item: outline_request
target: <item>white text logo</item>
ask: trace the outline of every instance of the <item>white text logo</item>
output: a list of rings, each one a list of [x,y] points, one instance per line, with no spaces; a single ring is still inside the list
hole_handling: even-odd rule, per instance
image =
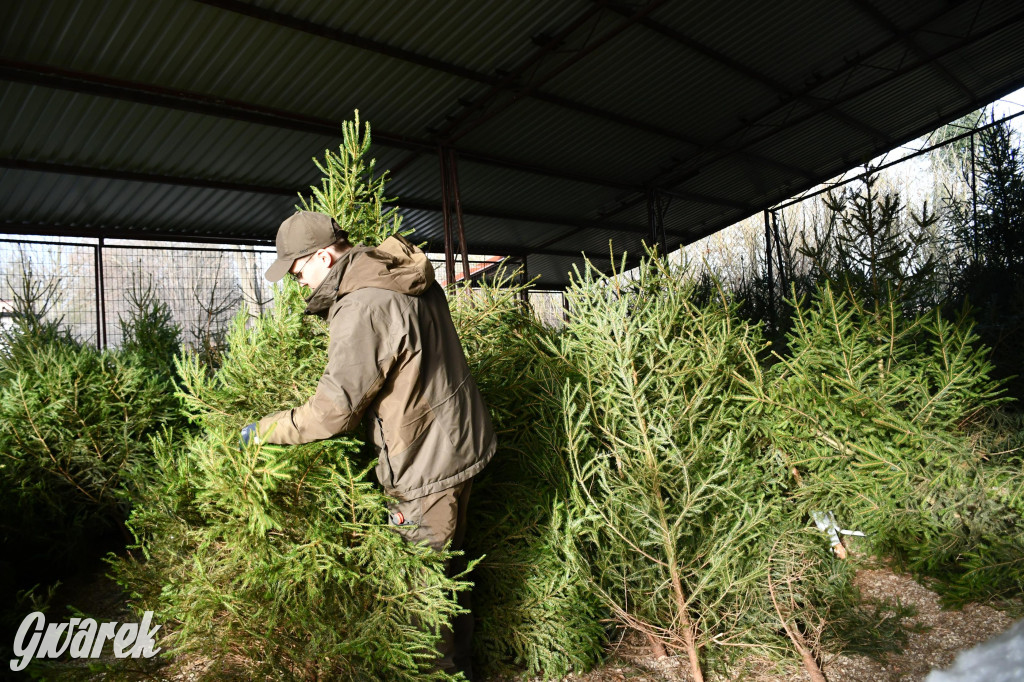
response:
[[[106,640],[112,640],[114,655],[118,658],[150,658],[160,651],[159,647],[155,648],[155,635],[161,626],[150,627],[153,611],[146,611],[141,623],[126,623],[106,622],[99,624],[92,618],[71,618],[69,623],[46,623],[44,613],[34,612],[25,617],[16,633],[13,650],[18,659],[11,659],[10,666],[12,671],[22,671],[33,658],[57,658],[68,652],[72,658],[99,658]]]

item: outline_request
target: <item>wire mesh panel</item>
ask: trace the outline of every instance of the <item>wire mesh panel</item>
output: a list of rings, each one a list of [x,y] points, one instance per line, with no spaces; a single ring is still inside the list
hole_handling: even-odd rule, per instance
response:
[[[529,291],[529,302],[534,313],[541,323],[559,330],[564,325],[568,312],[566,306],[566,298],[563,291]]]
[[[161,245],[124,243],[108,244],[100,240],[46,241],[25,237],[0,241],[0,319],[10,326],[19,298],[38,297],[37,308],[49,320],[60,320],[77,340],[102,347],[117,346],[123,341],[120,321],[128,319],[147,290],[169,307],[173,321],[181,327],[183,343],[193,348],[208,349],[218,344],[230,321],[243,304],[256,315],[271,304],[271,288],[262,275],[277,254],[265,247]]]
[[[260,314],[271,302],[271,290],[262,274],[275,257],[274,252],[252,247],[229,247],[217,248],[138,246],[103,246],[103,302],[107,324],[105,335],[107,345],[120,345],[122,338],[120,321],[128,318],[143,293],[150,290],[157,299],[167,304],[176,323],[180,325],[185,345],[200,348],[209,348],[217,342],[243,303],[252,314]]]
[[[506,259],[502,256],[490,256],[470,255],[468,259],[469,263],[469,276],[473,277],[485,272],[492,270]],[[428,253],[428,257],[434,267],[435,279],[443,286],[447,284],[447,278],[445,258],[444,253]],[[466,277],[461,257],[457,254],[454,261],[455,273],[454,281],[458,282],[463,281]]]
[[[270,247],[149,243],[84,239],[50,241],[31,237],[0,239],[0,323],[11,325],[19,299],[38,296],[37,308],[48,320],[60,320],[77,340],[103,347],[117,347],[123,342],[122,321],[127,321],[147,294],[167,304],[173,320],[181,328],[183,344],[199,351],[216,350],[233,317],[243,305],[253,314],[259,314],[272,304],[272,287],[262,276],[277,255]],[[561,292],[532,292],[529,299],[541,320],[557,327],[564,318]],[[486,276],[503,266],[503,256],[470,256],[469,277]],[[429,254],[438,282],[445,284],[444,255]],[[465,279],[461,259],[456,259],[456,282]]]
[[[4,327],[13,324],[13,315],[20,302],[31,299],[32,309],[48,321],[61,321],[76,339],[85,343],[97,343],[98,311],[96,292],[96,247],[88,244],[25,241],[0,239],[0,305],[4,319]]]

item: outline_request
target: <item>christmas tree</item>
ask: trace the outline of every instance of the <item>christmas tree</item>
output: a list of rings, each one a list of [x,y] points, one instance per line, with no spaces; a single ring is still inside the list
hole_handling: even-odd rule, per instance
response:
[[[221,366],[212,374],[194,353],[177,360],[179,396],[195,431],[166,432],[157,448],[155,468],[145,476],[145,494],[130,518],[141,556],[114,561],[117,573],[138,608],[155,610],[157,620],[168,624],[167,650],[178,655],[199,652],[214,659],[213,674],[235,665],[252,674],[339,679],[441,679],[447,677],[434,669],[435,643],[440,631],[458,611],[455,595],[469,583],[444,575],[450,553],[407,544],[387,525],[388,500],[371,478],[368,452],[354,435],[293,447],[239,444],[239,428],[266,414],[304,401],[313,391],[326,363],[327,329],[320,319],[303,315],[305,305],[299,285],[289,281],[275,288],[273,309],[254,319],[241,310],[228,334]],[[326,176],[311,207],[334,216],[355,241],[374,245],[399,226],[393,212],[383,210],[383,180],[372,180],[372,165],[363,161],[370,144],[369,130],[347,122],[340,152],[329,152],[321,167]]]
[[[196,355],[185,355],[178,363],[180,397],[197,431],[166,434],[159,445],[155,469],[146,477],[147,493],[130,522],[145,560],[118,560],[117,573],[140,609],[152,609],[172,633],[165,643],[175,653],[203,652],[225,667],[241,653],[250,672],[299,677],[313,675],[353,679],[386,675],[393,679],[424,679],[440,676],[432,672],[433,645],[438,631],[456,612],[454,595],[467,584],[444,577],[446,554],[406,544],[387,525],[387,499],[370,479],[368,457],[358,439],[346,437],[294,447],[259,445],[239,447],[239,427],[284,405],[300,402],[311,394],[326,362],[326,327],[321,320],[302,315],[304,305],[298,285],[288,282],[276,289],[274,310],[252,321],[242,310],[228,334],[222,367],[212,376]]]
[[[39,277],[26,262],[20,287],[14,287],[14,324],[0,338],[0,451],[4,456],[0,472],[6,540],[23,558],[37,547],[53,562],[71,557],[106,528],[121,528],[135,495],[135,480],[153,459],[148,436],[178,419],[169,372],[152,368],[170,366],[178,346],[179,329],[172,324],[168,307],[157,300],[150,288],[128,292],[134,305],[132,315],[121,321],[124,347],[105,351],[73,338],[61,320],[51,314],[63,291],[59,277]]]
[[[586,670],[600,659],[605,641],[604,610],[582,574],[570,569],[574,551],[567,505],[573,477],[564,453],[564,433],[560,426],[560,396],[565,367],[543,345],[557,334],[541,325],[521,300],[522,285],[514,286],[517,275],[499,276],[491,284],[457,291],[451,300],[452,314],[472,371],[490,409],[498,438],[498,452],[474,483],[466,550],[473,557],[483,557],[472,574],[474,611],[477,622],[474,638],[477,668],[485,672],[510,672],[559,677],[573,670]]]

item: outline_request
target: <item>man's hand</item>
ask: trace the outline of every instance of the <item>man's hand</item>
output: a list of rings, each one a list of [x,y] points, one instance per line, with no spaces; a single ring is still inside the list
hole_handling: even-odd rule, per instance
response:
[[[259,444],[259,435],[257,429],[257,423],[250,423],[241,430],[240,441],[241,447],[244,448],[251,443]]]

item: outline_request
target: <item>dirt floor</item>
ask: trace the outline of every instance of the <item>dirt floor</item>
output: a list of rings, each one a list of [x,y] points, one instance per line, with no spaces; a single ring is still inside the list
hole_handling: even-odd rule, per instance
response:
[[[887,569],[861,570],[855,580],[865,600],[896,601],[915,609],[917,613],[906,620],[910,630],[907,646],[898,654],[889,655],[884,662],[862,655],[840,655],[822,660],[822,671],[829,682],[917,682],[923,680],[932,669],[950,666],[959,651],[973,646],[1009,628],[1014,620],[1005,613],[985,605],[969,604],[961,610],[943,610],[937,594],[920,585],[907,575],[896,574]],[[645,649],[622,644],[611,662],[600,668],[585,674],[571,675],[564,679],[585,682],[664,682],[690,682],[691,678],[685,661],[672,657],[657,660],[647,654]],[[775,664],[751,661],[745,669],[729,676],[708,675],[708,682],[805,682],[810,679],[804,669],[796,664],[780,670]]]
[[[930,670],[950,665],[959,651],[973,646],[1009,628],[1013,621],[1007,614],[988,606],[972,604],[960,610],[942,610],[938,595],[922,586],[906,575],[896,574],[887,569],[860,570],[856,581],[866,601],[897,601],[917,611],[905,621],[910,627],[907,647],[881,661],[861,655],[839,655],[821,661],[828,682],[916,682],[924,679]],[[585,682],[691,682],[686,661],[677,657],[653,658],[646,647],[627,640],[619,643],[605,665],[587,673],[570,675],[563,680]],[[113,620],[132,619],[123,604],[123,593],[98,571],[91,576],[65,586],[60,596],[67,597],[79,608],[95,616]],[[743,668],[727,676],[708,674],[707,682],[794,682],[810,680],[805,671],[797,665],[780,666],[769,662],[747,661]],[[155,669],[149,666],[136,671],[148,678],[184,681],[202,679],[208,665],[205,660],[188,660]],[[82,661],[60,661],[53,672],[59,672],[59,676],[78,679],[104,679],[105,675],[91,676]],[[510,682],[510,678],[498,678],[486,682]]]

